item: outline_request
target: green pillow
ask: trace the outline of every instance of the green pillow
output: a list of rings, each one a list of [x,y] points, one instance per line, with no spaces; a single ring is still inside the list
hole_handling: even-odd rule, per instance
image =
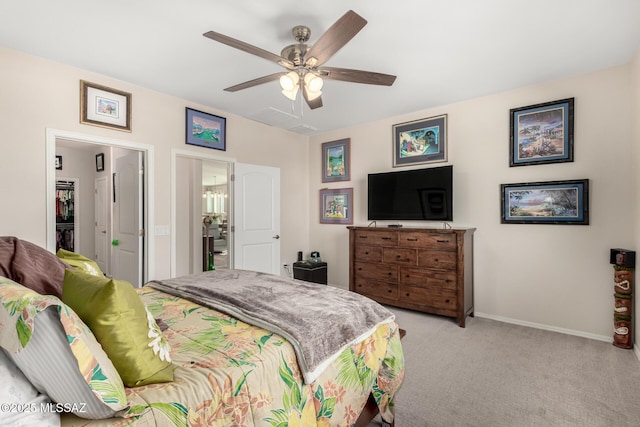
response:
[[[56,256],[64,262],[69,265],[74,267],[79,270],[97,276],[102,276],[104,275],[100,268],[96,262],[80,254],[65,250],[61,248],[57,251]]]
[[[144,304],[131,284],[125,281],[90,275],[81,271],[65,270],[62,294],[62,301],[72,308],[90,328],[117,370],[126,386],[131,387],[173,381],[173,369],[169,355],[169,346],[152,316],[148,312]]]

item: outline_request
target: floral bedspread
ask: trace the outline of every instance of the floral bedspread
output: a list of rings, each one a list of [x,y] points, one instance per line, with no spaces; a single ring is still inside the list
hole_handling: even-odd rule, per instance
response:
[[[305,384],[300,373],[293,348],[284,338],[260,328],[249,325],[222,313],[145,286],[138,291],[157,321],[170,345],[175,370],[173,382],[125,389],[131,406],[125,417],[90,421],[67,415],[62,416],[62,425],[87,426],[271,426],[275,427],[350,426],[354,424],[370,393],[374,396],[384,420],[393,421],[393,398],[404,377],[404,359],[396,323],[382,325],[369,338],[347,349],[312,384]]]

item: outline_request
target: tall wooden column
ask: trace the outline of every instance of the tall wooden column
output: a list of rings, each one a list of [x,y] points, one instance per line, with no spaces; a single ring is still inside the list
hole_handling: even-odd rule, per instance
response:
[[[614,272],[614,326],[613,345],[620,348],[629,349],[633,349],[633,295],[634,281],[635,259],[635,252],[624,249],[611,249],[610,256],[610,263],[613,264]]]

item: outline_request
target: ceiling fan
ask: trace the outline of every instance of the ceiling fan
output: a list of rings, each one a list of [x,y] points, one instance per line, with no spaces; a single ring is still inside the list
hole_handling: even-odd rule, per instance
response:
[[[260,48],[222,34],[210,30],[202,35],[208,38],[276,63],[289,71],[276,73],[258,78],[223,89],[229,92],[234,92],[276,80],[280,80],[283,94],[294,101],[300,88],[304,98],[311,109],[322,107],[321,90],[324,79],[377,85],[390,86],[394,83],[396,76],[368,71],[323,66],[323,64],[347,43],[367,24],[366,20],[351,9],[340,18],[310,47],[306,43],[312,34],[307,26],[295,26],[292,31],[293,36],[298,43],[287,46],[282,51],[280,56]]]

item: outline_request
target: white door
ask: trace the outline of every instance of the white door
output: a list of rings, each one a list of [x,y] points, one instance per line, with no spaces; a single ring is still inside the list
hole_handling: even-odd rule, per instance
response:
[[[94,180],[94,211],[95,219],[94,224],[95,246],[95,260],[103,273],[111,277],[108,258],[110,253],[109,249],[108,210],[109,203],[108,184],[106,176]]]
[[[113,278],[128,281],[137,288],[143,284],[142,270],[143,244],[144,231],[142,227],[143,223],[143,176],[142,153],[136,151],[115,160],[115,170],[113,178],[114,184],[113,197],[114,201],[113,208],[113,235],[112,246]]]
[[[280,273],[280,170],[277,168],[235,163],[234,168],[234,207],[233,211],[234,223],[234,268],[243,269],[276,274]]]

